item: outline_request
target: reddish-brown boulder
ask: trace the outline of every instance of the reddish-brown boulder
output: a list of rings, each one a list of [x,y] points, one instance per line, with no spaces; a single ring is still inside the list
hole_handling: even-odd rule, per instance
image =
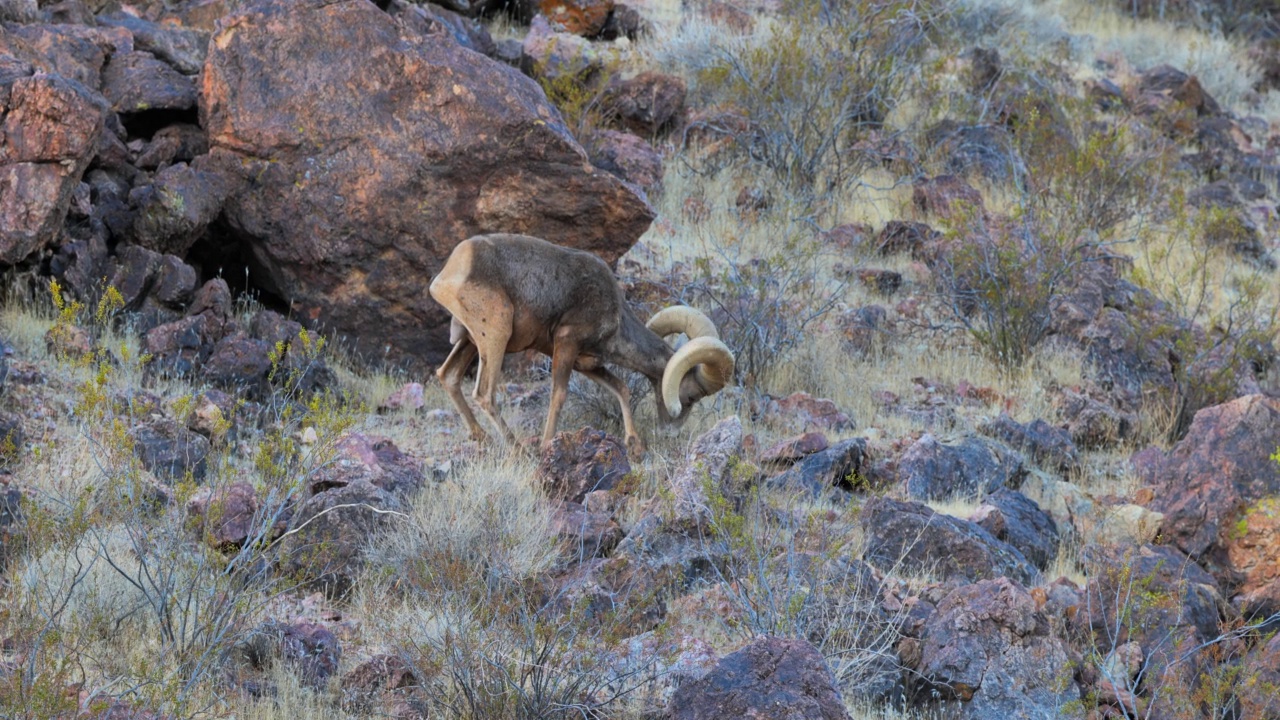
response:
[[[349,712],[367,715],[376,708],[383,711],[378,715],[386,717],[411,717],[416,716],[406,699],[420,683],[413,668],[398,656],[384,654],[375,656],[344,674],[341,680],[341,700],[343,708]]]
[[[130,432],[135,452],[143,467],[167,483],[173,483],[189,477],[197,483],[204,481],[208,465],[207,457],[211,449],[209,441],[178,423],[166,419],[139,426]]]
[[[768,398],[760,414],[762,419],[770,423],[800,431],[812,429],[835,431],[852,429],[854,424],[848,415],[840,410],[833,401],[823,398],[816,398],[805,392],[797,392],[782,398]]]
[[[1155,695],[1157,715],[1163,718],[1174,693],[1193,690],[1201,669],[1220,649],[1207,649],[1201,645],[1219,636],[1237,621],[1212,577],[1175,547],[1146,545],[1137,548],[1085,546],[1080,556],[1090,579],[1075,623],[1090,636],[1100,654],[1105,655],[1130,642],[1138,643],[1145,655],[1142,686],[1167,690]],[[1121,682],[1121,690],[1134,691],[1134,686]]]
[[[593,512],[577,502],[562,501],[552,514],[551,524],[558,537],[562,540],[569,555],[580,560],[606,555],[623,539],[623,531],[616,521],[607,513]]]
[[[1179,102],[1199,115],[1217,115],[1221,113],[1221,108],[1213,97],[1207,93],[1195,75],[1190,75],[1169,65],[1161,65],[1143,72],[1138,79],[1138,92],[1149,98],[1169,99]]]
[[[687,91],[684,81],[676,77],[659,73],[646,72],[628,80],[612,83],[605,93],[603,107],[605,113],[626,129],[643,137],[653,137],[671,129],[682,121]]]
[[[761,462],[789,465],[809,456],[826,450],[829,446],[828,438],[820,432],[807,432],[800,435],[782,441],[765,450],[761,457]]]
[[[1038,577],[1038,571],[1015,547],[997,539],[978,524],[935,512],[923,504],[897,501],[889,498],[876,498],[863,505],[860,520],[867,542],[864,558],[869,564],[885,571],[906,572],[929,571],[945,579],[963,579],[970,582],[1003,577],[1009,577],[1028,584]]]
[[[458,241],[491,231],[527,233],[616,260],[647,228],[655,213],[637,192],[607,172],[593,168],[537,84],[514,69],[467,50],[446,37],[418,35],[364,0],[288,0],[261,4],[225,19],[213,38],[202,78],[201,115],[216,161],[240,182],[222,210],[230,230],[246,241],[277,295],[291,298],[301,317],[350,336],[357,352],[377,357],[438,361],[448,349],[448,315],[423,290]]]
[[[133,52],[133,40],[129,33],[118,29],[65,25],[32,24],[7,26],[0,36],[0,56],[7,55],[31,66],[35,71],[57,75],[80,83],[90,90],[97,91],[101,84],[101,72],[108,56],[118,53]]]
[[[114,111],[124,113],[133,113],[151,110],[188,110],[196,106],[196,86],[190,78],[181,74],[149,53],[138,51],[112,57],[103,71],[103,93],[110,102]]]
[[[107,108],[104,99],[76,83],[55,75],[37,74],[6,82],[0,74],[0,176],[0,266],[17,263],[50,244],[59,235],[74,192],[86,167],[96,152]]]
[[[951,218],[958,215],[964,217],[971,214],[980,218],[983,211],[983,203],[981,194],[961,178],[954,175],[943,175],[916,182],[913,188],[913,205],[923,214],[941,218]]]
[[[208,141],[202,129],[195,125],[180,123],[158,130],[150,141],[138,155],[135,166],[145,169],[153,169],[172,164],[176,161],[188,162],[208,152]]]
[[[1256,647],[1244,660],[1242,667],[1241,681],[1236,697],[1239,704],[1240,717],[1262,720],[1280,720],[1280,634],[1272,636],[1269,641]]]
[[[198,290],[186,316],[181,319],[159,325],[147,331],[143,337],[143,346],[151,358],[147,370],[162,376],[184,376],[190,374],[211,354],[215,343],[234,331],[236,324],[232,316],[232,302],[229,288],[223,279],[217,278],[208,282]]]
[[[1048,620],[1037,608],[1037,602],[1027,590],[1006,577],[959,587],[943,598],[924,626],[920,665],[921,680],[943,696],[963,701],[960,717],[978,718],[1049,717],[1077,717],[1083,714],[1066,709],[1080,696],[1072,680],[1071,652],[1064,642],[1051,634]]]
[[[216,218],[230,189],[226,178],[218,173],[200,169],[200,164],[192,165],[180,163],[168,167],[158,173],[151,184],[136,189],[130,196],[137,209],[132,228],[134,241],[143,246],[157,251],[183,256]]]
[[[392,494],[398,500],[406,500],[420,489],[425,479],[420,463],[400,450],[390,439],[353,433],[344,434],[334,445],[332,460],[324,467],[314,472],[309,480],[308,486],[311,492],[318,494],[330,489],[343,487],[362,482]]]
[[[96,21],[99,25],[124,28],[129,31],[138,50],[149,52],[183,74],[194,75],[200,71],[206,55],[209,36],[207,32],[189,28],[173,22],[152,22],[123,11],[116,11],[98,15]]]
[[[1231,547],[1237,547],[1237,559],[1252,567],[1246,545],[1265,537],[1266,526],[1255,522],[1259,535],[1255,538],[1248,520],[1250,506],[1280,495],[1280,464],[1269,459],[1280,445],[1280,398],[1252,395],[1198,411],[1185,438],[1167,453],[1150,448],[1135,455],[1131,462],[1138,477],[1156,491],[1147,506],[1165,515],[1160,532],[1165,541],[1177,546],[1215,575],[1225,588],[1236,589],[1248,573],[1248,569],[1236,566],[1230,554]]]
[[[772,486],[807,491],[817,495],[827,492],[834,487],[845,491],[852,491],[863,487],[868,482],[866,477],[870,464],[866,438],[854,438],[839,442],[828,448],[805,457],[785,472],[767,481]]]
[[[601,34],[614,7],[614,0],[538,0],[537,5],[539,10],[553,23],[560,25],[565,31],[585,37],[595,37]]]
[[[209,546],[218,549],[237,549],[258,533],[255,522],[259,506],[257,495],[253,486],[245,482],[237,482],[226,487],[216,488],[202,488],[187,502],[187,513],[193,528]]]
[[[574,433],[558,433],[547,448],[543,450],[537,470],[537,477],[550,498],[582,503],[587,493],[599,490],[609,490],[631,471],[626,449],[620,440],[596,429],[585,427]]]
[[[591,42],[576,35],[560,31],[542,15],[537,15],[531,22],[529,31],[522,42],[518,65],[526,74],[536,78],[561,81],[571,78],[587,86],[596,81],[604,65],[599,52]]]
[[[396,514],[403,515],[404,506],[394,495],[360,477],[361,469],[357,468],[354,478],[345,484],[311,489],[314,494],[299,504],[292,516],[291,528],[283,536],[280,543],[282,569],[297,579],[323,591],[332,596],[341,596],[351,589],[363,566],[365,550],[371,536],[389,526]]]
[[[831,672],[821,654],[807,641],[766,636],[756,640],[746,647],[725,657],[704,677],[678,687],[666,712],[668,720],[747,720],[757,718],[785,718],[789,720],[845,720],[849,718]]]
[[[982,437],[966,437],[957,442],[942,443],[932,433],[927,433],[907,449],[898,463],[898,469],[908,496],[913,499],[925,501],[985,495],[1005,487],[1018,489],[1027,473],[1022,456],[1001,444]]]
[[[876,244],[878,251],[881,255],[887,255],[903,252],[910,252],[913,258],[921,255],[926,246],[935,242],[942,234],[924,223],[909,222],[894,220],[887,223],[876,238]]]
[[[1280,496],[1273,496],[1248,506],[1227,536],[1227,558],[1232,568],[1242,576],[1236,603],[1247,619],[1263,619],[1280,611]]]
[[[659,185],[662,179],[662,155],[646,141],[630,133],[604,129],[593,132],[588,143],[592,163],[597,167],[605,170],[648,191]]]
[[[342,654],[341,644],[331,630],[319,624],[307,621],[287,623],[272,620],[262,624],[235,647],[240,659],[253,669],[263,671],[268,670],[275,662],[282,661],[305,685],[317,689],[323,688],[338,669]]]

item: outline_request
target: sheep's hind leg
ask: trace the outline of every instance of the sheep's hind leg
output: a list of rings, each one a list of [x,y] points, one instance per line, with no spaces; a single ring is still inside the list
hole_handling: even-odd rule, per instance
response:
[[[484,441],[487,435],[478,422],[471,408],[465,399],[461,384],[466,371],[478,355],[477,347],[466,336],[457,342],[449,355],[437,371],[436,375],[468,427],[472,438],[478,441]]]
[[[479,352],[480,362],[473,396],[481,410],[510,444],[515,445],[517,441],[514,434],[502,418],[496,400],[497,387],[501,377],[502,363],[511,331],[509,317],[505,322],[500,318],[495,318],[496,322],[485,322],[479,336],[472,330],[471,337]]]

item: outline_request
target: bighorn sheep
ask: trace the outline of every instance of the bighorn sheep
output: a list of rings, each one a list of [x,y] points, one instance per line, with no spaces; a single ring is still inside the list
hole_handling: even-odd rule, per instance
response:
[[[484,440],[485,434],[463,396],[461,385],[465,372],[478,355],[480,359],[473,399],[507,440],[515,445],[515,437],[500,415],[495,400],[504,354],[533,349],[552,358],[552,390],[548,415],[541,440],[545,448],[554,435],[572,371],[576,370],[611,392],[621,404],[628,451],[634,455],[644,454],[644,445],[634,427],[628,386],[603,366],[607,363],[638,371],[653,382],[660,420],[667,423],[682,419],[695,402],[722,389],[732,378],[734,359],[729,349],[719,340],[715,326],[704,314],[685,306],[665,308],[643,325],[627,302],[610,268],[595,255],[522,235],[495,234],[472,237],[457,245],[429,288],[430,295],[452,315],[450,334],[453,349],[436,373],[476,440]],[[683,332],[691,339],[677,352],[662,338]]]

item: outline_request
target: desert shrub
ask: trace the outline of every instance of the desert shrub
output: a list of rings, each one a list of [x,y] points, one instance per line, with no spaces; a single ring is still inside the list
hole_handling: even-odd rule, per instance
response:
[[[428,679],[411,701],[427,716],[464,720],[549,720],[617,717],[617,707],[638,687],[641,674],[634,669],[618,672],[610,664],[599,625],[584,617],[572,614],[547,617],[530,603],[510,595],[485,607],[460,608],[451,596],[408,616],[414,622],[394,645],[395,652]]]
[[[1134,262],[1131,278],[1161,302],[1159,316],[1169,319],[1137,327],[1140,343],[1152,342],[1171,349],[1177,361],[1172,367],[1175,391],[1159,414],[1168,419],[1155,433],[1172,442],[1182,437],[1198,409],[1233,398],[1240,378],[1263,374],[1274,361],[1272,339],[1280,317],[1280,290],[1274,282],[1273,272],[1256,263],[1238,263],[1226,248],[1208,241],[1221,218],[1217,212],[1195,212],[1186,205],[1184,192],[1175,187],[1167,198],[1163,222],[1138,234],[1132,252]]]
[[[570,65],[559,64],[556,45],[560,40],[552,38],[547,56],[534,62],[533,74],[550,102],[558,109],[567,128],[580,143],[590,141],[594,131],[604,126],[609,119],[604,104],[612,81],[619,76],[623,68],[621,56],[615,51],[601,50],[594,46],[575,58]]]
[[[925,42],[924,28],[933,9],[912,0],[885,2],[863,0],[832,4],[815,0],[788,0],[779,20],[762,38],[724,38],[712,44],[709,54],[695,70],[699,88],[743,117],[746,129],[733,135],[744,155],[768,170],[775,179],[793,190],[811,192],[843,187],[874,162],[858,148],[871,130],[882,130],[889,114],[903,94]]]
[[[755,253],[732,238],[714,238],[706,244],[710,254],[695,259],[692,281],[684,287],[681,300],[708,311],[722,338],[735,354],[737,381],[749,389],[757,389],[771,371],[805,340],[807,332],[831,312],[841,300],[845,280],[827,279],[822,269],[827,252],[809,236],[795,229],[778,226],[779,240],[763,253]]]
[[[1026,184],[1013,192],[1011,217],[988,222],[980,208],[961,208],[943,220],[949,246],[940,252],[935,271],[958,320],[997,363],[1007,369],[1020,368],[1049,330],[1052,301],[1085,263],[1115,260],[1117,249],[1135,234],[1149,231],[1164,187],[1161,173],[1166,159],[1161,148],[1139,144],[1124,126],[1089,130],[1077,141],[1067,113],[1042,111],[1038,103],[1030,102],[1018,118],[1015,140],[1027,168]]]
[[[1016,137],[1027,166],[1030,187],[1021,202],[1063,233],[1079,235],[1091,232],[1109,240],[1122,226],[1140,224],[1157,209],[1168,160],[1164,148],[1139,142],[1130,128],[1123,124],[1099,128],[1086,125],[1075,140],[1069,127],[1064,127],[1065,119],[1056,119],[1033,110],[1020,124]]]
[[[989,228],[970,213],[957,213],[947,230],[947,241],[952,247],[941,252],[935,263],[935,272],[945,298],[950,304],[954,315],[995,363],[1007,370],[1020,369],[1050,329],[1052,301],[1059,289],[1083,263],[1095,259],[1096,244],[1081,241],[1039,224],[1032,215],[1023,213],[998,226]]]
[[[901,618],[892,617],[881,608],[880,583],[869,566],[857,560],[860,537],[855,528],[857,508],[847,505],[835,510],[811,497],[754,487],[739,498],[729,498],[709,482],[704,487],[712,514],[704,544],[724,543],[733,562],[719,567],[721,593],[731,609],[722,620],[730,637],[782,636],[806,639],[825,655],[839,684],[856,695],[884,697],[900,691],[901,668],[896,653]],[[738,484],[744,484],[753,470],[744,464],[734,468]],[[858,478],[848,478],[853,485],[861,484]]]
[[[470,466],[456,478],[423,489],[407,518],[372,546],[370,560],[384,571],[406,576],[412,584],[433,583],[437,588],[454,590],[470,588],[479,578],[495,582],[521,583],[549,568],[556,558],[555,536],[549,521],[550,508],[545,498],[527,479],[534,473],[529,464],[508,458],[491,458]]]

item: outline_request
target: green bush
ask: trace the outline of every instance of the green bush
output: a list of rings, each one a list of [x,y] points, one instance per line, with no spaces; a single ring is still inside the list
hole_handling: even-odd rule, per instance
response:
[[[793,190],[808,192],[839,188],[854,179],[875,161],[859,151],[859,142],[867,138],[869,131],[883,129],[887,116],[903,96],[923,47],[930,8],[912,0],[857,0],[832,4],[816,0],[790,0],[765,38],[725,39],[713,45],[707,64],[697,69],[698,86],[746,120],[746,129],[734,136],[744,155],[768,169],[776,179]]]

